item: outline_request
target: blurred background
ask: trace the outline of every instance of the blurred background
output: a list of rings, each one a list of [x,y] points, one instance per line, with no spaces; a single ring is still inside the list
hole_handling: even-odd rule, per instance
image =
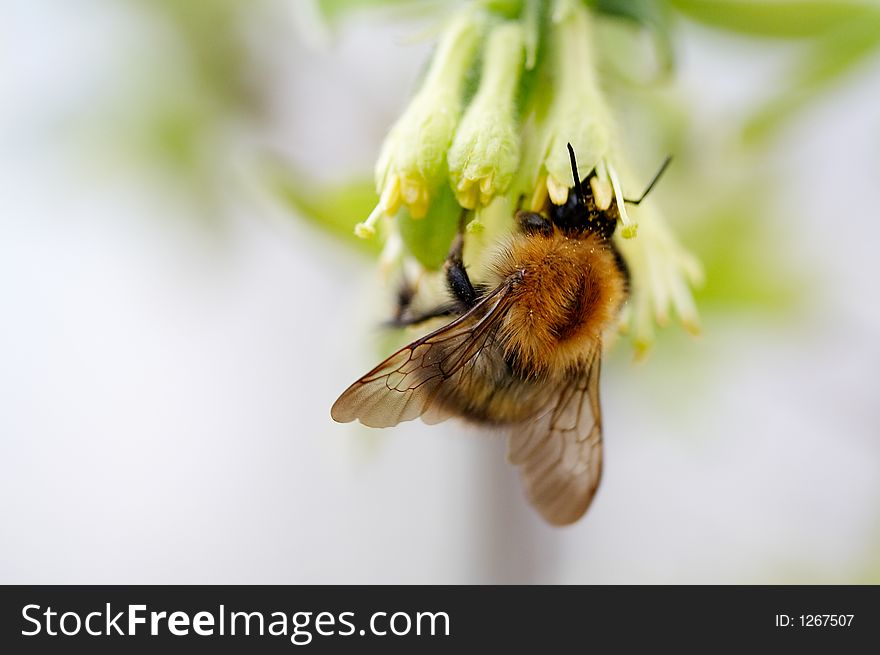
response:
[[[328,407],[347,384],[378,360],[382,346],[377,324],[390,305],[367,245],[348,242],[350,228],[375,201],[370,174],[381,140],[406,103],[439,26],[438,3],[120,0],[4,1],[0,31],[0,583],[880,583],[880,305],[877,301],[880,186],[880,25],[876,2],[670,1],[663,16],[673,61],[671,74],[656,73],[650,38],[628,18],[605,18],[597,44],[609,69],[605,80],[635,163],[647,176],[668,151],[676,161],[655,195],[682,241],[703,259],[708,279],[697,295],[705,329],[698,339],[666,327],[646,360],[634,363],[629,343],[618,342],[603,372],[606,466],[598,497],[586,517],[569,529],[550,528],[529,508],[500,440],[453,423],[430,427],[415,422],[382,432],[331,422]]]

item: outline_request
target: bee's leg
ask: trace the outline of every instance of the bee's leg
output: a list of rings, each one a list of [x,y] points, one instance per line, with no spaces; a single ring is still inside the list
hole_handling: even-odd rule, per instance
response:
[[[404,275],[397,292],[397,300],[394,315],[389,323],[396,325],[405,319],[410,310],[414,298],[416,294],[416,286]]]
[[[469,308],[476,304],[479,295],[470,280],[463,262],[463,240],[466,214],[467,210],[463,210],[459,222],[459,229],[454,239],[444,265],[448,288],[453,297],[465,308]]]
[[[419,324],[435,318],[450,316],[456,316],[461,313],[456,306],[448,305],[442,305],[431,310],[416,314],[408,313],[398,313],[392,320],[388,321],[386,325],[390,327],[405,327]]]
[[[415,313],[410,309],[416,293],[416,287],[405,278],[398,291],[396,310],[393,317],[385,325],[397,327],[416,325],[434,318],[461,315],[477,302],[479,295],[470,280],[463,263],[463,238],[466,215],[466,210],[461,213],[459,228],[444,264],[444,270],[448,288],[454,299],[452,303],[447,303],[426,311]]]
[[[397,294],[397,300],[393,317],[383,324],[390,327],[402,327],[418,324],[437,317],[447,316],[458,313],[455,305],[449,304],[437,307],[427,311],[414,311],[412,306],[417,294],[417,284],[413,283],[405,273],[401,279]]]

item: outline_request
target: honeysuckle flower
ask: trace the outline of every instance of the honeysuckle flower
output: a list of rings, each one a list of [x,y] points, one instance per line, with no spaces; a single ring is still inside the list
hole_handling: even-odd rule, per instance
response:
[[[460,124],[448,154],[450,180],[457,200],[462,207],[469,209],[487,205],[497,195],[506,191],[519,165],[520,153],[520,137],[516,117],[515,98],[525,56],[523,28],[517,23],[507,22],[491,30],[485,50],[479,87]]]
[[[629,266],[631,277],[631,299],[620,320],[621,330],[631,334],[638,355],[644,353],[654,341],[654,324],[665,326],[669,321],[671,309],[675,311],[684,328],[693,335],[700,332],[699,316],[690,289],[690,285],[699,286],[703,281],[703,272],[699,261],[678,242],[660,213],[651,203],[643,203],[636,209],[641,217],[638,238],[617,238],[615,243]]]
[[[547,203],[564,204],[574,184],[567,144],[575,149],[582,179],[589,177],[593,199],[600,208],[616,207],[621,221],[614,238],[631,272],[631,297],[619,325],[631,333],[638,353],[644,351],[653,340],[654,326],[666,324],[674,311],[689,332],[698,332],[699,322],[690,287],[701,280],[700,264],[676,240],[651,200],[629,207],[624,198],[639,196],[644,188],[635,188],[618,140],[614,116],[602,92],[593,55],[592,10],[579,0],[557,0],[551,3],[523,2],[517,11],[494,13],[488,3],[472,2],[446,27],[421,87],[386,138],[376,166],[376,185],[381,198],[370,216],[355,229],[358,236],[373,236],[381,221],[386,242],[379,263],[386,275],[397,273],[418,282],[421,299],[442,303],[442,266],[464,210],[472,210],[464,241],[466,262],[477,280],[499,238],[514,228],[513,211],[522,198],[533,211],[546,211]],[[479,84],[468,103],[465,86],[479,58]],[[526,70],[537,83],[531,96],[523,92]]]
[[[377,222],[382,215],[393,216],[403,204],[414,219],[424,217],[431,201],[440,186],[447,182],[447,153],[462,112],[464,87],[467,73],[477,52],[485,21],[482,13],[469,7],[457,15],[447,28],[439,44],[420,88],[403,114],[387,135],[376,164],[375,173],[379,203],[367,220],[357,226],[356,231],[362,237],[373,236]]]

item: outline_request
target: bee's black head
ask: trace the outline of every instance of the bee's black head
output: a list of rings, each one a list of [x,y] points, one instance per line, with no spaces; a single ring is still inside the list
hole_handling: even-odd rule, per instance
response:
[[[587,177],[581,180],[578,173],[574,150],[570,144],[568,144],[574,182],[574,187],[570,190],[565,203],[561,205],[550,204],[549,216],[554,225],[566,232],[582,232],[587,231],[598,235],[605,239],[609,239],[613,234],[617,223],[618,213],[614,200],[607,209],[602,210],[597,207],[593,194],[590,179],[595,175],[595,171],[591,171]]]

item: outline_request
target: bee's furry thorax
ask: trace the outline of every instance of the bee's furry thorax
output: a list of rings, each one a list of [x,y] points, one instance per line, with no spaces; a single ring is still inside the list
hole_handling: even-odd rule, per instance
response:
[[[512,291],[516,298],[501,327],[499,335],[509,361],[523,374],[556,377],[585,364],[584,358],[593,350],[592,346],[613,323],[626,296],[626,281],[608,241],[590,232],[570,236],[555,228],[548,237],[537,237],[520,234],[513,235],[494,257],[492,273],[499,281],[520,272],[521,278]]]

